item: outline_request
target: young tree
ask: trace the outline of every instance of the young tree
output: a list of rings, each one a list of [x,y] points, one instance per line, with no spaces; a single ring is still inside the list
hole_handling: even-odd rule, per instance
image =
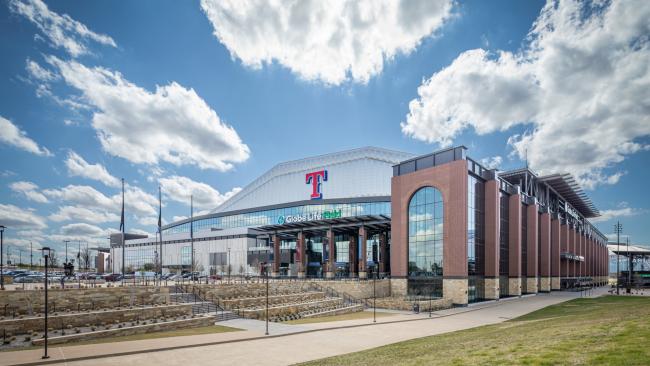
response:
[[[59,262],[56,251],[55,250],[51,250],[50,253],[50,255],[48,259],[48,265],[53,268],[57,267],[59,266]]]

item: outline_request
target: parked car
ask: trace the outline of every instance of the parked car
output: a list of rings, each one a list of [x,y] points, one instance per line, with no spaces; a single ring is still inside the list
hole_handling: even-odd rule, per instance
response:
[[[38,275],[29,275],[25,276],[22,276],[15,279],[14,280],[15,283],[36,283],[43,282],[44,280],[44,276]]]
[[[104,277],[103,277],[105,281],[116,282],[114,281],[119,281],[122,279],[122,275],[117,273],[112,273],[110,274],[104,275]]]

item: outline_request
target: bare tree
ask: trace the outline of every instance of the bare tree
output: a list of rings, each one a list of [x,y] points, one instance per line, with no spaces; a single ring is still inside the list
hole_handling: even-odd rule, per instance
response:
[[[80,253],[80,259],[81,263],[85,269],[87,271],[90,266],[91,256],[90,249],[86,248],[84,248]]]
[[[50,252],[50,256],[48,258],[48,265],[53,268],[58,267],[59,265],[59,261],[55,250],[51,250]]]

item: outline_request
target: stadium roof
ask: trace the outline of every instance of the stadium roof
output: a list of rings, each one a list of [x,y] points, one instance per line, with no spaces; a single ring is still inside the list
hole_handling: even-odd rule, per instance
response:
[[[570,173],[566,173],[562,174],[554,174],[538,177],[538,181],[546,183],[565,199],[569,203],[576,209],[581,212],[585,218],[591,218],[600,216],[600,213],[591,200],[582,189]]]

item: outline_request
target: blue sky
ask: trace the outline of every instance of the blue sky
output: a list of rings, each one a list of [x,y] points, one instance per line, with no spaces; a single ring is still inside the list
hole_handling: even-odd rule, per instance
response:
[[[194,192],[198,212],[209,210],[278,162],[369,145],[423,154],[453,144],[468,145],[471,156],[504,169],[521,167],[527,155],[532,168],[543,173],[568,171],[576,175],[604,216],[596,224],[606,234],[618,218],[634,242],[649,243],[650,201],[644,189],[650,176],[650,83],[648,33],[649,3],[629,1],[596,7],[575,2],[501,1],[375,2],[326,6],[325,2],[285,3],[284,7],[224,1],[71,1],[43,2],[35,0],[4,2],[0,8],[0,122],[3,130],[0,139],[0,217],[7,222],[7,242],[24,248],[30,242],[58,246],[67,239],[104,243],[109,231],[119,228],[119,178],[124,178],[135,207],[127,207],[127,230],[155,231],[158,184],[164,185],[164,221],[189,215],[188,192]]]

